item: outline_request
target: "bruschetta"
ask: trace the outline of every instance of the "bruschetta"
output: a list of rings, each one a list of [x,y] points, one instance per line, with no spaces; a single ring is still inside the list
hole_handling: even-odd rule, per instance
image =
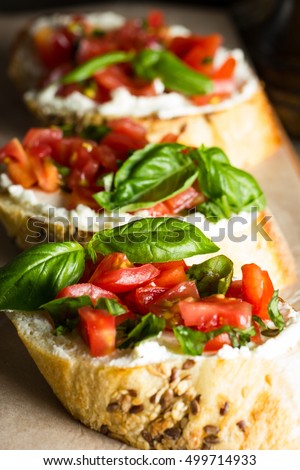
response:
[[[268,273],[253,263],[242,266],[242,281],[232,281],[233,262],[222,255],[216,255],[206,261],[191,265],[189,257],[213,253],[218,249],[200,230],[183,221],[165,217],[132,222],[122,227],[97,232],[86,248],[75,242],[58,243],[36,246],[24,252],[0,270],[0,309],[6,311],[33,359],[59,399],[74,418],[95,430],[140,449],[282,449],[300,449],[299,383],[298,379],[300,315],[278,297]]]
[[[223,38],[218,33],[202,37],[182,26],[167,26],[161,13],[151,11],[147,18],[128,19],[110,12],[106,13],[95,12],[86,14],[56,14],[37,18],[26,27],[16,40],[9,67],[9,74],[23,94],[27,106],[47,124],[75,123],[78,129],[89,124],[101,124],[105,119],[128,117],[134,118],[146,127],[149,141],[157,143],[167,133],[177,134],[179,143],[191,146],[198,146],[203,143],[208,146],[220,146],[229,154],[236,166],[247,168],[272,155],[281,142],[278,124],[261,85],[245,59],[242,50],[227,50],[222,46]]]
[[[108,120],[105,126],[88,126],[81,135],[65,135],[59,127],[30,129],[21,142],[15,137],[0,150],[0,157],[6,169],[0,176],[0,218],[10,235],[22,249],[38,242],[76,240],[85,243],[101,228],[124,224],[132,218],[155,217],[166,215],[183,218],[201,228],[210,237],[217,241],[223,253],[234,260],[236,277],[241,275],[241,266],[252,260],[269,271],[277,285],[281,287],[292,283],[296,275],[292,256],[279,227],[267,208],[264,194],[256,180],[248,173],[231,165],[227,156],[220,148],[203,146],[197,149],[174,142],[174,136],[168,134],[160,144],[147,144],[146,131],[141,125],[128,119]],[[69,126],[64,132],[71,133]]]

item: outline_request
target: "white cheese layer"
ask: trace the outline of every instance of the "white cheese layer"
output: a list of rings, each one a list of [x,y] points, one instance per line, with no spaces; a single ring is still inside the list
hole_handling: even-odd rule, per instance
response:
[[[74,92],[66,97],[56,96],[58,85],[52,84],[40,91],[30,89],[24,96],[26,101],[36,101],[46,114],[55,114],[62,115],[71,112],[80,117],[88,112],[100,114],[107,118],[114,117],[145,117],[156,114],[160,119],[170,119],[175,117],[199,114],[205,114],[228,109],[250,98],[259,89],[259,83],[240,49],[228,50],[221,47],[214,58],[214,64],[217,68],[230,56],[234,57],[237,62],[235,73],[235,85],[229,82],[222,81],[222,91],[226,85],[231,97],[218,103],[199,106],[194,105],[191,100],[181,94],[174,92],[166,93],[163,86],[160,86],[156,96],[134,96],[125,88],[121,87],[111,92],[111,100],[103,104],[99,104],[78,92]],[[125,18],[110,12],[99,14],[95,13],[86,15],[89,22],[93,25],[107,31],[121,26],[124,22]],[[55,15],[50,19],[41,19],[35,22],[32,29],[33,33],[47,25],[54,26],[58,24],[67,24],[70,19],[70,15]],[[168,35],[173,36],[187,36],[191,34],[188,29],[180,25],[173,25],[168,28]]]

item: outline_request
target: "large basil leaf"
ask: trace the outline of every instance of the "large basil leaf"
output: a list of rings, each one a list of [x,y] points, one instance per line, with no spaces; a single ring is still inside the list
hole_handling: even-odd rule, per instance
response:
[[[151,144],[142,149],[135,152],[130,156],[116,173],[114,179],[114,189],[110,192],[99,192],[93,196],[101,206],[107,210],[112,210],[120,208],[124,211],[133,211],[139,209],[150,207],[185,190],[191,186],[197,177],[197,168],[188,154],[182,151],[189,149],[181,144]],[[194,155],[194,150],[190,150],[190,154]]]
[[[145,49],[137,54],[133,61],[133,66],[137,75],[148,80],[152,80],[159,77],[167,89],[188,95],[198,95],[210,93],[213,88],[212,80],[208,77],[190,68],[182,61],[169,51],[162,50]]]
[[[200,264],[194,265],[188,269],[187,274],[189,279],[196,281],[197,288],[201,297],[209,296],[215,294],[226,294],[232,279],[233,273],[233,263],[230,259],[223,255],[219,255],[205,261]]]
[[[133,328],[128,335],[127,339],[118,346],[119,349],[124,349],[138,345],[142,340],[148,339],[152,337],[156,337],[161,331],[163,331],[166,325],[165,320],[156,316],[155,314],[149,313],[141,318],[140,322]]]
[[[243,329],[234,328],[228,325],[225,325],[218,329],[205,332],[198,331],[187,327],[181,326],[174,327],[173,330],[174,334],[178,341],[184,354],[192,355],[193,356],[202,355],[206,343],[210,340],[218,336],[223,333],[228,333],[233,347],[240,347],[246,345],[256,333],[254,327]]]
[[[202,191],[209,200],[196,207],[200,212],[204,213],[206,217],[215,222],[223,218],[230,218],[234,213],[237,214],[242,211],[249,211],[254,207],[258,210],[264,209],[266,202],[263,192],[254,177],[248,173],[231,165],[227,157],[221,149],[215,147],[209,148],[202,146],[198,151],[199,177],[199,183]]]
[[[134,263],[142,263],[163,262],[182,259],[199,254],[213,253],[220,249],[204,235],[197,227],[182,220],[170,217],[160,217],[156,218],[148,218],[135,220],[125,225],[101,231],[94,235],[88,246],[89,253],[93,258],[96,252],[105,255],[114,252],[120,252],[125,253],[130,261]]]
[[[33,310],[38,308],[43,304],[56,296],[59,290],[78,281],[82,275],[84,268],[85,252],[82,246],[75,242],[67,242],[63,243],[51,243],[43,245],[39,245],[29,249],[19,255],[11,262],[0,269],[0,283],[1,287],[0,300],[0,309],[12,309]]]

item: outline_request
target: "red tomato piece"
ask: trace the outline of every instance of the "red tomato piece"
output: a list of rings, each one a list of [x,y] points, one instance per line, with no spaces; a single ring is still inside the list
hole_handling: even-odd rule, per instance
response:
[[[129,118],[121,118],[108,121],[107,126],[113,130],[113,131],[128,135],[129,135],[133,138],[144,141],[144,146],[148,143],[146,139],[146,131],[145,127]]]
[[[185,326],[192,327],[190,326],[197,327],[203,331],[209,331],[220,327],[224,325],[229,325],[238,328],[246,328],[250,327],[252,315],[252,307],[248,302],[244,302],[236,299],[230,299],[226,298],[220,299],[212,297],[198,302],[193,302],[183,301],[179,302],[179,307]]]
[[[33,170],[34,170],[39,188],[47,192],[53,192],[57,190],[59,185],[59,175],[57,167],[52,163],[52,161],[47,158],[43,159],[31,157]]]
[[[73,50],[73,40],[72,36],[64,27],[56,30],[47,27],[40,28],[35,34],[33,40],[39,57],[44,66],[50,69],[65,63],[71,61]]]
[[[232,346],[231,345],[231,341],[229,336],[228,333],[221,333],[221,334],[210,340],[206,343],[204,348],[204,352],[215,352],[222,348],[225,344]]]
[[[0,160],[7,158],[5,157],[9,157],[13,159],[17,162],[21,164],[26,164],[28,161],[28,157],[24,148],[20,141],[17,138],[13,138],[12,140],[8,142],[5,146],[1,148],[0,153]]]
[[[218,69],[214,71],[212,75],[215,80],[222,80],[231,79],[234,73],[234,72],[236,65],[236,61],[233,57],[229,57]]]
[[[148,15],[147,18],[147,22],[150,27],[155,29],[158,28],[162,27],[164,24],[164,16],[162,11],[158,10],[151,10]]]
[[[170,288],[184,282],[187,282],[187,276],[185,272],[184,267],[180,266],[178,267],[172,268],[167,270],[163,270],[159,276],[155,279],[155,284],[160,287]]]
[[[240,280],[236,280],[232,281],[226,293],[226,297],[231,298],[242,299],[242,281]]]
[[[180,300],[190,298],[194,300],[198,300],[200,299],[198,291],[196,285],[195,281],[188,281],[179,284],[169,289],[156,300],[154,304],[151,305],[151,309],[154,308],[159,311],[162,306],[171,305],[178,302]]]
[[[167,205],[163,202],[161,202],[152,207],[144,210],[147,212],[148,217],[157,217],[165,215],[169,215],[171,214],[170,210]]]
[[[79,326],[79,330],[83,338],[88,345],[89,346],[91,355],[95,357],[100,356],[104,356],[110,354],[115,350],[116,344],[116,324],[115,317],[109,314],[104,310],[98,309],[94,309],[91,307],[85,306],[87,307],[80,307],[78,311],[80,319]]]
[[[37,180],[36,175],[29,161],[25,164],[21,164],[15,161],[11,160],[7,162],[7,171],[8,175],[12,181],[16,184],[20,184],[26,189],[31,188],[35,184]]]
[[[242,282],[242,287],[243,299],[252,304],[253,306],[253,313],[259,316],[263,319],[269,319],[268,310],[268,305],[271,299],[274,292],[274,288],[271,280],[268,273],[253,263],[242,266],[242,271],[243,275]]]
[[[121,315],[115,316],[115,321],[116,327],[118,326],[127,320],[134,320],[138,317],[135,314],[129,311]]]
[[[256,311],[256,314],[264,320],[269,319],[268,308],[269,302],[270,302],[274,292],[274,287],[269,275],[267,271],[262,271],[263,285],[263,293],[259,303],[259,305]]]
[[[185,59],[189,52],[193,50],[196,47],[201,48],[205,53],[205,57],[213,57],[217,49],[222,45],[223,39],[219,34],[211,34],[213,35],[203,36],[193,35],[186,37],[175,37],[172,41],[170,45],[170,50],[174,53],[181,58]]]
[[[188,267],[185,262],[184,260],[180,260],[176,261],[172,261],[160,263],[152,263],[155,267],[161,271],[165,271],[168,270],[182,267],[185,271],[189,268]]]
[[[93,282],[97,285],[110,291],[116,293],[126,292],[135,288],[141,286],[150,282],[156,278],[159,274],[159,270],[150,264],[144,264],[143,266],[121,269],[114,270],[103,273],[97,279],[96,270],[93,276]]]
[[[89,282],[93,283],[93,281],[99,279],[105,273],[111,271],[120,269],[133,267],[133,265],[128,259],[126,255],[122,253],[112,253],[105,256],[100,262],[94,271],[93,275]]]
[[[171,212],[171,213],[176,214],[185,209],[189,209],[195,206],[194,202],[197,199],[199,195],[198,191],[192,187],[191,187],[169,199],[165,201],[165,203],[169,208]]]
[[[51,149],[55,146],[57,142],[60,142],[63,137],[63,133],[61,129],[53,127],[49,128],[31,128],[26,134],[23,140],[23,145],[26,149],[30,148],[35,147],[45,146]]]
[[[88,295],[95,305],[98,299],[104,297],[110,299],[119,299],[116,295],[110,292],[90,283],[78,283],[80,284],[75,284],[64,288],[59,291],[55,298],[72,297],[78,297]]]
[[[151,304],[155,303],[160,296],[165,293],[167,289],[163,287],[159,287],[154,285],[148,285],[143,287],[137,288],[134,293],[133,301],[134,301],[137,308],[140,313],[145,314],[151,311]]]
[[[85,37],[80,40],[78,48],[76,55],[76,63],[80,64],[85,62],[95,57],[103,55],[115,50],[118,48],[117,42],[111,38],[105,37]]]

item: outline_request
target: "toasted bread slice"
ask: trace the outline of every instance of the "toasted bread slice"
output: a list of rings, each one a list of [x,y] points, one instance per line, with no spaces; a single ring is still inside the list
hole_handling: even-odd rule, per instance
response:
[[[251,352],[246,346],[240,350],[229,349],[237,353],[230,358],[220,355],[192,357],[171,353],[157,345],[156,341],[146,341],[131,353],[125,352],[117,357],[92,358],[83,342],[75,332],[66,336],[53,336],[51,323],[43,313],[19,312],[9,311],[8,315],[17,329],[19,335],[39,369],[59,399],[74,418],[97,431],[141,449],[282,449],[300,449],[299,427],[300,423],[298,367],[300,351],[299,346],[299,321],[288,327],[275,339],[268,340],[266,344]]]

